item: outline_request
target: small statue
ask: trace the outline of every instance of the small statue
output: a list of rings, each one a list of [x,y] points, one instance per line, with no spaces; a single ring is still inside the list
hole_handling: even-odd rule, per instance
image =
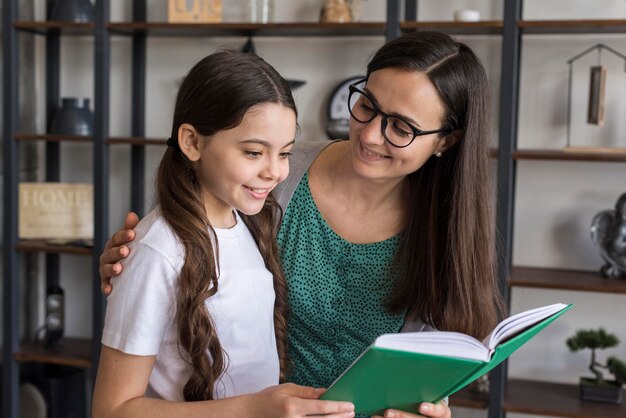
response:
[[[615,210],[608,210],[602,211],[595,215],[592,221],[591,228],[591,236],[592,240],[597,247],[606,264],[602,267],[600,271],[603,276],[609,278],[621,278],[626,279],[626,192],[617,199]]]
[[[350,6],[347,0],[327,0],[321,10],[320,17],[320,22],[333,23],[347,23],[352,21],[351,11]]]

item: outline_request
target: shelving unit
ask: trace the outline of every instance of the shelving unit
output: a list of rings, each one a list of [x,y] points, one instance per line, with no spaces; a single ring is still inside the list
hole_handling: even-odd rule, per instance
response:
[[[504,408],[505,412],[513,412],[536,415],[545,415],[570,418],[614,418],[626,416],[626,404],[616,405],[581,401],[578,395],[579,387],[573,384],[564,384],[515,379],[510,379],[507,385]]]
[[[93,278],[92,316],[93,339],[63,338],[63,347],[53,350],[20,339],[20,280],[18,266],[18,253],[45,253],[45,270],[46,286],[60,283],[59,273],[62,254],[91,256],[101,253],[108,235],[108,146],[105,140],[108,136],[109,34],[103,26],[108,20],[109,1],[96,0],[95,23],[43,22],[17,21],[19,0],[3,0],[3,93],[4,127],[3,131],[4,173],[4,215],[3,338],[3,373],[2,416],[18,417],[19,362],[33,362],[72,366],[87,369],[98,362],[104,305],[104,299],[97,284],[98,270],[98,257],[92,257],[92,272],[86,276]],[[19,240],[17,232],[18,182],[18,144],[25,141],[39,141],[45,144],[45,181],[60,181],[60,151],[64,143],[83,143],[92,147],[94,187],[94,247],[71,245],[55,245],[39,240]],[[18,124],[19,92],[17,87],[19,75],[18,52],[20,34],[33,34],[45,38],[45,83],[46,125],[50,126],[51,118],[59,103],[60,95],[59,79],[61,68],[60,57],[61,37],[70,36],[92,37],[95,63],[94,82],[94,137],[22,133]]]
[[[19,416],[18,399],[19,362],[27,361],[66,365],[88,369],[98,363],[104,303],[99,287],[98,258],[108,237],[109,177],[109,147],[113,145],[131,145],[131,178],[138,184],[144,184],[145,146],[165,146],[164,139],[145,137],[146,90],[145,86],[147,38],[152,37],[369,37],[394,38],[403,31],[436,30],[455,35],[485,35],[501,37],[502,45],[499,133],[500,143],[494,154],[498,165],[497,229],[504,243],[500,253],[498,272],[502,293],[508,300],[511,287],[525,287],[625,294],[625,282],[603,280],[594,272],[512,266],[513,211],[515,196],[516,162],[522,160],[553,161],[626,162],[626,154],[602,152],[565,152],[561,150],[517,149],[520,59],[521,37],[527,34],[599,34],[626,33],[626,20],[531,21],[521,19],[522,0],[505,0],[502,20],[467,22],[417,20],[417,1],[404,0],[404,20],[401,20],[401,0],[387,0],[387,16],[384,22],[351,23],[347,24],[293,23],[254,24],[242,23],[196,24],[174,24],[146,21],[146,0],[133,1],[133,22],[109,22],[110,1],[96,0],[96,19],[94,23],[67,23],[17,20],[17,0],[3,0],[3,104],[5,113],[3,130],[4,196],[4,265],[3,318],[8,318],[3,329],[3,395],[2,416]],[[42,241],[20,241],[17,236],[17,162],[18,144],[26,140],[46,143],[47,181],[59,181],[59,147],[66,143],[83,143],[93,148],[95,227],[94,246],[51,245]],[[18,38],[20,33],[34,34],[46,38],[46,104],[49,117],[59,101],[60,36],[89,36],[94,40],[94,78],[95,135],[91,137],[21,133],[18,124]],[[19,344],[19,303],[18,254],[39,251],[46,254],[46,280],[58,280],[59,256],[63,254],[92,256],[93,308],[93,335],[91,339],[64,338],[64,349],[55,352],[30,344]],[[465,389],[451,397],[451,405],[488,410],[489,418],[502,418],[506,412],[515,412],[577,418],[626,416],[626,407],[579,402],[576,385],[508,379],[505,366],[491,373],[491,391],[488,396]],[[109,136],[110,38],[114,36],[132,38],[131,131],[129,136]],[[143,187],[131,187],[131,209],[142,215],[144,211]]]
[[[626,153],[586,149],[561,150],[549,149],[517,149],[518,127],[519,79],[523,67],[520,58],[521,43],[523,35],[578,34],[612,34],[626,33],[626,20],[522,20],[522,10],[523,0],[505,0],[503,41],[500,136],[498,155],[498,180],[497,229],[505,244],[499,251],[500,257],[499,276],[503,295],[509,300],[512,288],[520,287],[626,294],[626,282],[605,280],[597,272],[513,266],[512,261],[515,184],[517,173],[517,162],[523,160],[570,162],[626,162]],[[626,406],[579,401],[578,385],[515,379],[507,379],[506,365],[492,373],[492,390],[494,381],[497,387],[490,394],[489,418],[503,417],[508,412],[575,418],[607,418],[626,416]]]

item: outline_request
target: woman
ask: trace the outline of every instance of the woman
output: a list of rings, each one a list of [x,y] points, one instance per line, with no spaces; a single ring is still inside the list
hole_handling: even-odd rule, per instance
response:
[[[502,304],[495,279],[492,198],[488,171],[487,78],[483,66],[470,48],[442,33],[418,32],[401,36],[380,48],[367,66],[367,78],[351,87],[351,113],[349,141],[329,143],[302,142],[293,152],[290,176],[277,196],[285,211],[278,238],[282,264],[287,279],[290,310],[288,329],[289,353],[293,368],[288,379],[294,383],[326,387],[380,334],[429,327],[484,337],[501,316]],[[104,293],[110,289],[107,278],[122,271],[118,260],[129,253],[125,243],[132,239],[133,231],[123,230],[116,233],[100,259]],[[448,406],[422,403],[419,412],[431,417],[450,417]],[[399,411],[386,411],[386,416],[413,416]],[[132,228],[137,219],[129,217],[125,228]]]

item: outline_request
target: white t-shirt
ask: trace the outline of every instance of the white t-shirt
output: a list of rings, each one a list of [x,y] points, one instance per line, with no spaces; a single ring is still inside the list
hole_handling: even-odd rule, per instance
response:
[[[178,346],[178,334],[175,320],[177,283],[184,260],[184,249],[168,223],[162,218],[157,208],[145,217],[135,229],[136,238],[130,245],[130,254],[123,262],[123,273],[112,279],[113,291],[108,297],[102,344],[132,355],[157,355],[145,396],[182,401],[182,390],[193,369],[184,358],[189,358],[183,348]],[[214,324],[225,355],[227,370],[215,386],[215,399],[256,392],[279,382],[279,365],[275,338],[273,317],[275,296],[272,275],[266,268],[252,235],[239,216],[236,215],[237,224],[232,229],[215,229],[219,245],[219,265],[218,292],[207,300],[206,305]]]

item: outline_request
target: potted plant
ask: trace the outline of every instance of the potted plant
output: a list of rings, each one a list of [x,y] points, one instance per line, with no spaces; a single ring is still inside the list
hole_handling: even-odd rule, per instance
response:
[[[606,364],[598,362],[596,356],[596,350],[614,347],[619,344],[619,340],[614,334],[608,333],[602,328],[597,329],[585,330],[580,330],[573,336],[567,339],[566,343],[571,351],[575,352],[584,349],[591,349],[591,361],[588,369],[596,376],[592,378],[584,377],[580,377],[580,396],[582,400],[621,404],[623,396],[622,386],[626,381],[626,363],[613,356],[609,357]],[[614,380],[605,380],[602,369],[604,369],[614,376]]]

